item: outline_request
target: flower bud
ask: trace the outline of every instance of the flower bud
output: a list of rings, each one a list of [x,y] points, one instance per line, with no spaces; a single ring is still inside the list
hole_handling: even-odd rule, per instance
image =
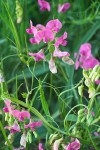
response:
[[[17,19],[17,23],[21,23],[23,16],[23,10],[21,5],[19,1],[20,0],[16,0],[16,13]]]
[[[82,85],[81,84],[78,88],[78,92],[81,97],[83,96],[83,94],[84,86]]]

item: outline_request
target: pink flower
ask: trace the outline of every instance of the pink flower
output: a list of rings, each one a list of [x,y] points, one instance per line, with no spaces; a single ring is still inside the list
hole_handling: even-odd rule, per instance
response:
[[[59,45],[67,46],[65,45],[67,45],[67,41],[65,40],[67,37],[67,32],[63,32],[65,33],[59,38],[58,37],[55,43],[55,45],[58,49]]]
[[[49,62],[49,67],[50,71],[54,74],[58,72],[57,71],[55,63],[52,57]]]
[[[51,20],[46,24],[46,28],[52,30],[54,32],[59,32],[59,31],[62,27],[62,23],[57,19],[53,20]]]
[[[39,122],[31,122],[27,125],[24,126],[24,128],[30,128],[33,132],[35,129],[35,127],[40,127],[42,125],[42,121],[37,121]]]
[[[39,44],[42,39],[44,43],[46,43],[50,41],[53,41],[54,39],[54,35],[50,29],[45,29],[41,31],[38,31],[35,37],[35,41]]]
[[[96,136],[99,136],[98,132],[94,132],[95,137]]]
[[[53,54],[53,57],[60,57],[58,58],[67,57],[71,55],[67,52],[61,52],[59,49],[55,48],[55,50]]]
[[[71,7],[70,3],[65,3],[62,5],[59,4],[58,7],[58,12],[65,12]]]
[[[55,141],[53,146],[53,150],[58,150],[60,144],[62,140],[62,138],[59,139]]]
[[[83,44],[82,44],[80,48],[80,54],[82,57],[89,58],[87,57],[91,56],[91,44],[87,43]]]
[[[100,84],[100,80],[96,80],[95,82],[96,84]]]
[[[26,32],[29,34],[34,34],[34,36],[37,32],[37,31],[36,27],[34,27],[31,20],[30,21],[30,28],[26,29]]]
[[[43,54],[43,50],[41,50],[37,53],[29,53],[29,55],[35,57],[35,61],[40,61],[41,59],[46,60],[45,57],[44,52]]]
[[[20,121],[24,121],[25,118],[29,118],[28,119],[30,118],[30,113],[27,111],[21,111],[21,112],[18,110],[13,110],[13,116],[16,118]]]
[[[11,101],[9,100],[5,100],[5,105],[6,105],[3,109],[4,112],[6,113],[10,112],[8,113],[12,114],[13,108],[11,105]]]
[[[49,2],[47,2],[44,0],[38,0],[38,3],[40,7],[40,10],[43,11],[47,10],[50,11],[50,6]]]
[[[77,138],[74,142],[72,142],[65,147],[65,150],[79,150],[80,148],[80,142]]]
[[[42,143],[39,143],[38,148],[38,150],[43,150],[42,145]]]
[[[100,63],[97,59],[92,56],[91,51],[91,44],[87,43],[83,44],[82,44],[79,51],[79,55],[77,59],[76,58],[76,62],[75,66],[77,70],[79,66],[80,67],[83,68],[87,70],[91,68],[91,69],[95,67],[96,65],[100,64]],[[75,57],[77,57],[76,55]]]
[[[17,122],[13,122],[15,123],[11,126],[7,126],[4,128],[10,130],[11,133],[21,132],[20,128]]]

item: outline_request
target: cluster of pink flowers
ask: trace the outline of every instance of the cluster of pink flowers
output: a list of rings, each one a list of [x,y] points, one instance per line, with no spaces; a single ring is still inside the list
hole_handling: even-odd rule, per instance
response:
[[[91,44],[87,43],[85,43],[81,45],[79,51],[79,56],[76,52],[75,54],[76,62],[75,66],[77,70],[80,66],[80,68],[85,68],[83,69],[87,70],[91,68],[94,68],[95,66],[100,64],[100,62],[95,58],[93,56],[91,52]]]
[[[38,3],[40,7],[40,10],[43,11],[47,10],[50,11],[50,3],[44,0],[38,0]],[[64,3],[61,5],[60,3],[58,6],[58,12],[60,13],[61,12],[65,12],[71,7],[70,3]]]
[[[9,121],[9,119],[7,120],[9,125],[10,126],[7,126],[4,128],[10,130],[10,134],[13,134],[17,132],[21,132],[21,129],[25,132],[22,134],[20,142],[21,146],[26,147],[26,141],[27,143],[26,136],[28,131],[24,130],[28,128],[29,128],[31,133],[32,132],[34,131],[36,127],[40,127],[42,125],[42,121],[34,122],[31,121],[31,117],[29,112],[24,110],[20,111],[14,108],[14,105],[11,105],[11,101],[9,100],[5,100],[5,108],[4,106],[3,111],[7,114],[9,114],[9,117],[12,118],[12,121]],[[27,122],[29,122],[28,124],[24,124]],[[21,124],[21,128],[20,126],[19,124]],[[23,129],[22,127],[23,124]],[[21,123],[22,121],[22,125]]]
[[[30,42],[33,44],[39,44],[41,41],[48,44],[48,48],[51,59],[49,61],[49,67],[51,72],[53,73],[57,73],[57,71],[55,63],[55,59],[56,57],[68,60],[66,58],[70,56],[71,55],[67,52],[61,52],[59,47],[60,45],[65,46],[67,45],[67,41],[66,40],[67,36],[67,32],[63,32],[65,33],[60,37],[57,37],[56,35],[60,30],[62,27],[62,23],[57,19],[53,20],[51,20],[45,25],[47,26],[44,26],[40,24],[39,24],[35,26],[34,27],[31,20],[30,23],[30,28],[26,29],[26,31],[28,34],[32,34],[33,36],[33,38],[30,38]],[[44,49],[41,50],[37,53],[31,53],[30,51],[29,55],[34,57],[35,61],[40,61],[42,59],[46,61],[46,58],[44,54]],[[52,46],[52,51],[51,49]]]

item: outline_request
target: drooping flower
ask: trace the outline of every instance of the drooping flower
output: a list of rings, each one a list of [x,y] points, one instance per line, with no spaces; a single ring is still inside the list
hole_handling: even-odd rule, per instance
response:
[[[54,74],[58,72],[57,71],[55,63],[53,58],[51,58],[49,62],[49,67],[50,71]]]
[[[39,143],[38,148],[38,150],[43,150],[42,143]]]
[[[60,13],[61,12],[65,12],[71,7],[70,3],[65,3],[62,5],[59,4],[58,7],[58,12]]]
[[[7,126],[4,128],[10,130],[11,133],[21,132],[20,128],[17,122],[15,121],[13,125],[11,126]]]
[[[65,150],[79,150],[80,148],[80,142],[77,138],[74,142],[72,142],[65,147]]]
[[[55,141],[53,146],[53,150],[58,150],[59,146],[59,145],[63,139],[64,138],[61,138]]]
[[[41,59],[46,60],[45,57],[44,52],[43,54],[43,50],[41,50],[37,53],[29,53],[29,55],[34,57],[35,61],[40,61]]]
[[[55,46],[54,54],[53,52],[53,57],[59,57],[57,58],[67,57],[71,55],[67,52],[62,52],[57,48]]]
[[[42,121],[37,121],[39,122],[31,122],[27,125],[24,126],[24,128],[29,128],[33,131],[34,131],[36,127],[40,127],[42,125]]]
[[[50,6],[49,2],[48,2],[44,0],[38,0],[38,3],[40,7],[40,10],[43,11],[47,10],[50,11]]]
[[[46,24],[46,28],[53,31],[54,32],[59,32],[59,31],[62,27],[62,23],[57,19],[53,20],[51,20]]]
[[[20,145],[24,147],[25,149],[26,147],[26,134],[24,132],[21,136],[20,143]]]
[[[67,46],[65,45],[67,45],[67,41],[65,40],[67,37],[67,32],[64,32],[64,33],[61,37],[57,38],[56,43],[55,41],[55,45],[58,49],[59,45]]]
[[[13,110],[13,116],[19,120],[20,121],[24,121],[25,118],[29,118],[28,119],[30,118],[30,113],[27,111],[25,111]]]

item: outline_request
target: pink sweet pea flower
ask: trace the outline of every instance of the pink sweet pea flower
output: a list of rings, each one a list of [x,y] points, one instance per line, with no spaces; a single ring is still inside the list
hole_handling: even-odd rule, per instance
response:
[[[24,128],[30,128],[33,132],[35,129],[35,127],[40,127],[42,125],[42,121],[37,121],[39,122],[31,122],[27,125],[24,126]]]
[[[24,121],[25,118],[29,118],[28,119],[30,118],[30,113],[27,111],[21,111],[21,112],[18,110],[13,110],[13,116],[16,118],[20,121]]]
[[[40,7],[40,10],[43,11],[47,10],[50,11],[50,6],[49,2],[47,2],[44,0],[38,0],[38,3]]]
[[[42,39],[44,43],[46,43],[50,41],[53,41],[54,40],[54,36],[53,32],[49,29],[45,29],[41,31],[38,31],[35,37],[35,41],[39,44]]]
[[[29,34],[34,34],[34,36],[37,32],[37,30],[35,26],[33,26],[31,19],[30,21],[30,28],[26,29],[26,32]]]
[[[62,5],[59,4],[58,7],[58,12],[60,13],[61,12],[65,12],[71,7],[70,3],[65,3]]]
[[[95,66],[100,64],[100,63],[97,59],[92,56],[91,51],[91,44],[87,43],[86,43],[84,44],[83,44],[80,46],[79,55],[77,59],[76,60],[75,68],[78,69],[78,67],[79,67],[83,68],[87,70],[91,68],[91,69],[95,67]]]
[[[58,72],[57,71],[55,63],[53,58],[51,58],[49,62],[49,67],[50,71],[54,74]]]
[[[38,148],[38,150],[43,150],[42,145],[42,143],[39,143]]]
[[[67,32],[64,32],[64,33],[61,37],[57,38],[56,43],[55,41],[55,45],[58,49],[59,45],[67,46],[65,45],[67,45],[67,41],[65,40],[67,37]]]
[[[83,44],[82,44],[80,48],[80,52],[79,50],[80,53],[80,56],[87,58],[90,56],[91,56],[91,44],[87,43]]]
[[[72,142],[65,147],[65,150],[79,150],[80,148],[80,142],[77,138],[74,142]]]
[[[10,130],[11,133],[21,132],[20,128],[17,122],[13,122],[15,123],[11,126],[7,126],[4,128]]]
[[[44,52],[43,54],[43,50],[41,50],[37,53],[29,53],[29,55],[35,57],[35,59],[34,57],[35,61],[40,61],[41,59],[46,60],[45,57]]]
[[[7,113],[9,112],[11,115],[13,111],[13,107],[11,105],[11,101],[9,100],[5,100],[5,105],[6,105],[3,109],[4,112]]]
[[[57,58],[67,57],[71,55],[67,52],[62,52],[57,48],[55,48],[53,55],[53,57],[59,57]]]
[[[59,139],[55,141],[53,146],[53,150],[58,150],[60,144],[63,139],[62,137],[61,139]]]
[[[97,85],[100,84],[100,80],[96,80],[95,82]]]
[[[46,24],[46,28],[52,30],[54,32],[59,32],[59,31],[62,27],[62,23],[57,19],[53,20],[51,20]]]

